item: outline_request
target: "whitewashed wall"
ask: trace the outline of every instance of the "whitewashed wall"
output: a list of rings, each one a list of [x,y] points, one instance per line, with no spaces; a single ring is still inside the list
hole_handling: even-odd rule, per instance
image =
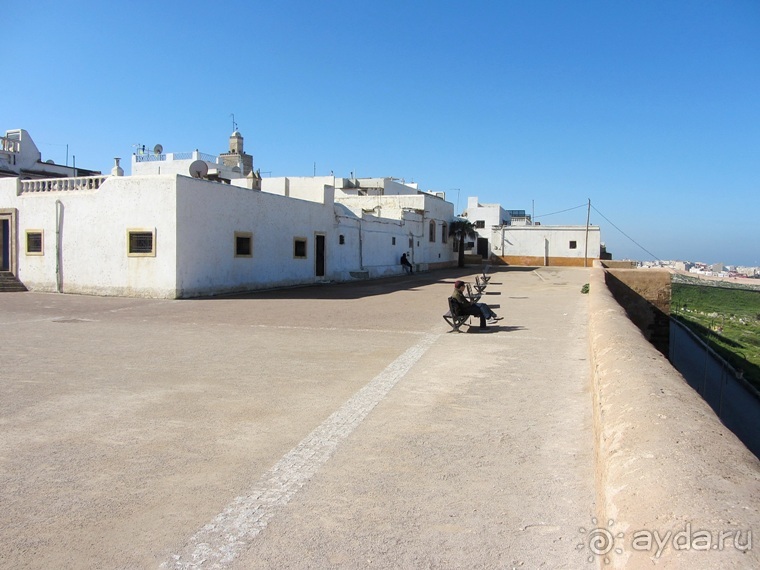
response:
[[[9,192],[5,182],[0,188],[0,208],[13,207],[18,208],[18,277],[30,290],[57,291],[56,263],[57,259],[56,202],[60,202],[60,270],[62,292],[91,294],[174,298],[176,289],[175,254],[176,245],[174,178],[110,177],[96,190],[55,191],[15,194],[16,179],[12,179],[14,192]],[[127,257],[127,232],[128,228],[156,230],[157,250],[162,257]],[[26,255],[25,250],[26,230],[43,230],[43,255]]]
[[[334,195],[334,190],[335,178],[332,176],[324,176],[320,177],[274,177],[262,179],[262,191],[264,192],[306,200],[318,202],[331,202]],[[325,196],[326,191],[329,194]]]
[[[335,241],[335,219],[332,202],[324,204],[189,178],[179,177],[177,184],[177,240],[178,244],[177,265],[178,291],[181,296],[193,296],[232,291],[312,283],[333,278],[341,273],[333,253]],[[315,276],[315,234],[325,234],[326,247],[325,277]],[[235,231],[252,233],[252,257],[235,257],[234,237]],[[294,240],[297,236],[307,239],[307,258],[294,258]]]
[[[148,176],[108,177],[97,190],[16,194],[16,179],[0,180],[0,208],[18,208],[19,277],[31,290],[56,291],[56,200],[62,204],[61,261],[62,292],[172,298],[312,283],[323,280],[342,281],[403,273],[398,259],[405,251],[418,269],[454,264],[456,258],[450,241],[442,242],[441,227],[451,222],[454,205],[434,196],[423,194],[350,198],[351,204],[334,203],[334,187],[324,184],[333,177],[296,179],[289,189],[306,200],[176,175],[154,175]],[[156,257],[127,257],[127,229],[156,230]],[[23,252],[26,229],[44,231],[44,256],[28,256]],[[235,257],[235,231],[252,233],[252,257]],[[325,276],[316,276],[316,234],[325,236]],[[296,236],[307,240],[307,259],[295,258],[293,250]],[[435,224],[435,242],[429,242],[429,221]],[[372,213],[361,212],[376,205],[381,207]]]
[[[588,247],[586,251],[586,226],[540,226],[506,226],[492,230],[491,237],[492,249],[497,256],[501,256],[552,257],[583,259],[586,253],[589,258],[598,258],[600,250],[600,227],[590,225],[588,233]],[[570,241],[576,241],[576,249],[570,248]]]
[[[449,265],[457,260],[450,240],[442,241],[441,231],[444,223],[449,227],[453,216],[453,205],[440,198],[428,194],[416,193],[411,194],[372,196],[340,196],[336,198],[336,203],[347,208],[363,220],[362,245],[362,257],[364,265],[374,275],[384,275],[404,272],[399,263],[401,254],[406,253],[411,262],[423,271],[437,265]],[[429,225],[431,220],[436,224],[435,242],[429,242]]]

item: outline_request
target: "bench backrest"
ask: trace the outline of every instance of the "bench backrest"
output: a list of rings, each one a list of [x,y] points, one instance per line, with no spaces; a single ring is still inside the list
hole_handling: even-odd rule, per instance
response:
[[[461,306],[459,302],[452,296],[448,298],[449,309],[453,317],[454,316],[461,316]]]

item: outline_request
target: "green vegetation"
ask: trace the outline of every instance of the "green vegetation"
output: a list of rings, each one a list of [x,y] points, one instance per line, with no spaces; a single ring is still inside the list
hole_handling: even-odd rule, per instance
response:
[[[735,368],[743,372],[745,377],[760,389],[760,291],[749,289],[696,285],[672,282],[671,315],[686,325]]]

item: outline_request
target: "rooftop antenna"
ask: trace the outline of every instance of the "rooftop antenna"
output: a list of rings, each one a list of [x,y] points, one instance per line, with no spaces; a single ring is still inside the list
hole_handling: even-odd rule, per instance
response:
[[[156,144],[154,147],[153,151],[155,156],[161,155],[163,152],[163,148],[161,144]]]
[[[232,122],[233,132],[236,132],[237,130],[237,123],[236,123],[234,114],[233,112],[230,116],[232,117]]]

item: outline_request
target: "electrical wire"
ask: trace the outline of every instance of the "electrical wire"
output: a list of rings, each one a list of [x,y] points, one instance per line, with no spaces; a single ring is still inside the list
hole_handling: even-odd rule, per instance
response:
[[[590,206],[594,210],[600,215],[616,229],[622,234],[626,237],[632,242],[657,261],[662,262],[662,260],[657,256],[649,251],[629,236],[622,230],[616,225],[593,205]]]
[[[547,214],[543,214],[538,216],[535,216],[535,219],[542,217],[545,217],[553,215],[570,211],[582,208],[587,208],[587,203],[586,205],[585,203],[578,206],[555,212]]]

